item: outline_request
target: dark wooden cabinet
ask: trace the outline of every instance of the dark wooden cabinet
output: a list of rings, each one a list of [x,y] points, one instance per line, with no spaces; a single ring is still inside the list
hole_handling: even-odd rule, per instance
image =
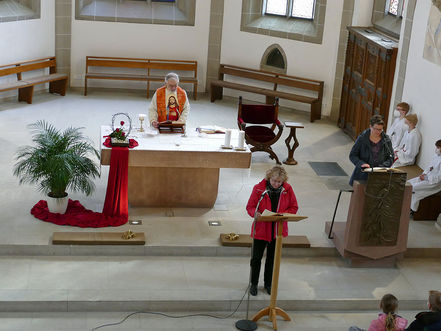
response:
[[[373,115],[378,114],[383,115],[385,123],[387,123],[397,54],[398,41],[376,31],[371,27],[348,27],[349,32],[346,55],[340,109],[338,124],[344,131],[354,139],[364,130],[369,127],[369,120]]]

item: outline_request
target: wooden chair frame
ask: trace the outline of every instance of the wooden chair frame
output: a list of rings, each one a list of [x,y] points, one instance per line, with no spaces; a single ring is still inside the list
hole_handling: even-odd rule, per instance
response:
[[[267,152],[270,156],[270,158],[275,160],[277,164],[281,164],[277,155],[273,150],[271,146],[278,141],[282,134],[283,130],[283,125],[278,119],[278,111],[279,107],[278,98],[275,98],[274,106],[275,108],[275,119],[273,123],[267,123],[272,124],[271,129],[274,133],[275,137],[269,141],[263,142],[257,141],[248,136],[246,132],[247,123],[242,119],[242,98],[240,95],[239,99],[238,112],[238,125],[239,129],[245,131],[245,137],[246,143],[253,146],[250,150],[252,152],[260,151]],[[277,127],[278,129],[277,135],[274,131]]]

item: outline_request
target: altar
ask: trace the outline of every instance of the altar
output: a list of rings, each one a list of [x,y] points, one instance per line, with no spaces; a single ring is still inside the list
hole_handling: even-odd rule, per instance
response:
[[[217,198],[220,168],[249,168],[251,163],[251,152],[246,145],[244,152],[233,149],[221,149],[224,139],[224,134],[201,134],[190,128],[185,137],[180,134],[159,134],[153,130],[148,129],[145,133],[136,132],[130,136],[138,141],[139,146],[129,150],[128,193],[129,205],[140,207],[183,207],[212,208]],[[101,126],[101,165],[110,165],[111,149],[103,146],[104,136],[110,134],[111,130],[110,126]],[[238,130],[232,130],[232,140],[233,145],[237,142]]]

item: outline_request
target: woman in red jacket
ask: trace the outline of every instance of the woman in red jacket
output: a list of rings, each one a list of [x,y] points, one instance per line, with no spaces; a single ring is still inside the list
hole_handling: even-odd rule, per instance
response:
[[[276,166],[266,172],[266,177],[254,187],[246,207],[248,214],[255,219],[258,218],[265,209],[275,212],[296,214],[298,207],[296,197],[290,184],[287,183],[288,176],[284,168],[280,166]],[[277,222],[253,222],[251,233],[253,239],[253,249],[251,261],[251,281],[250,294],[254,296],[257,295],[257,288],[263,252],[267,247],[267,255],[265,263],[264,280],[264,287],[269,295],[271,290],[272,277],[277,226]],[[288,229],[287,222],[283,222],[283,237],[288,236]]]

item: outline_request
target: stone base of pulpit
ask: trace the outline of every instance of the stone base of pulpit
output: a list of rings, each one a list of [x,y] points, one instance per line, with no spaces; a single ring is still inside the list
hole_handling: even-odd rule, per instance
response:
[[[403,258],[404,254],[400,253],[390,256],[378,259],[373,259],[357,254],[351,252],[345,249],[344,242],[344,237],[346,225],[346,222],[335,222],[333,226],[332,236],[335,246],[340,254],[351,267],[361,267],[384,268],[388,268],[395,267],[397,262]],[[325,229],[326,233],[329,233],[330,227],[331,222],[325,222]]]
[[[353,267],[393,267],[399,259],[403,257],[407,248],[407,244],[412,186],[406,183],[406,173],[392,171],[391,172],[369,173],[368,182],[354,182],[348,214],[346,222],[335,222],[332,228],[331,237],[338,251],[348,262]],[[325,232],[329,234],[331,222],[325,222]]]

